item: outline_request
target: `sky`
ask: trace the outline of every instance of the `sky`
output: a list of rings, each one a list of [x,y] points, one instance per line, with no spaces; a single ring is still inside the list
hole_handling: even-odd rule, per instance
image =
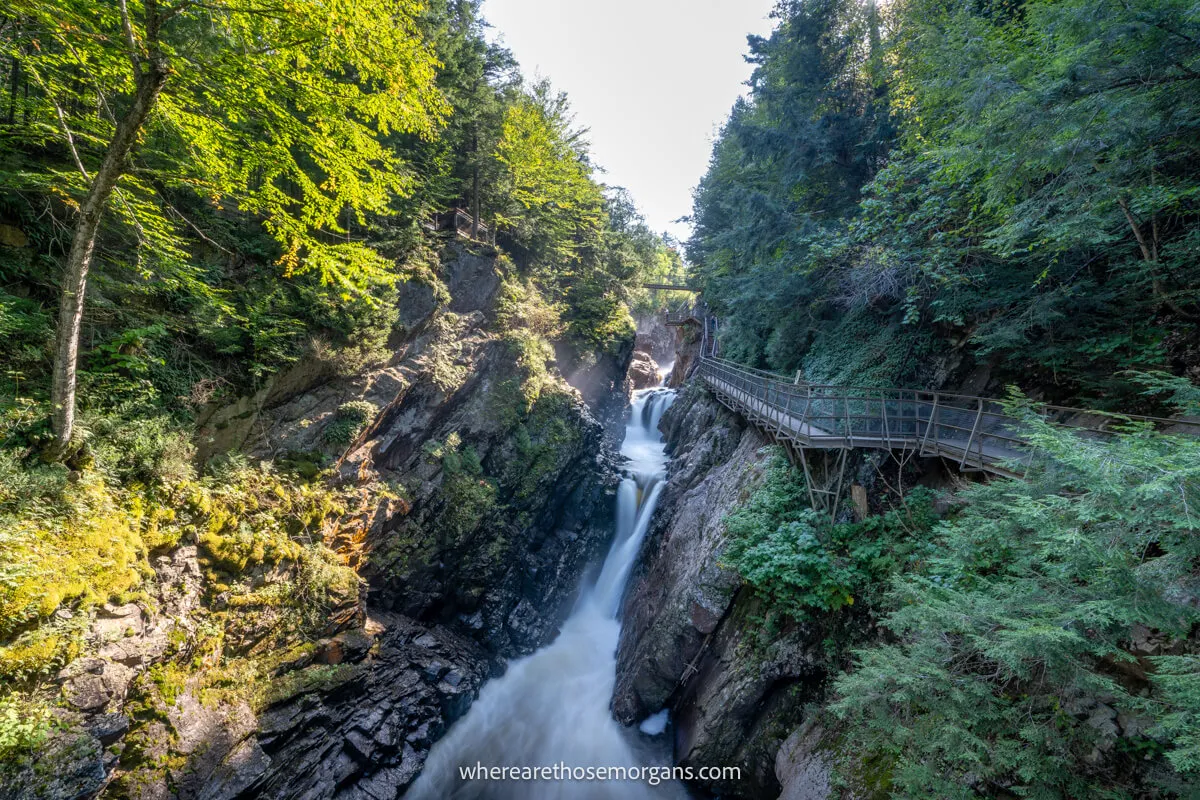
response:
[[[492,35],[511,49],[528,77],[545,77],[569,95],[578,126],[588,128],[594,161],[605,170],[601,181],[628,189],[652,228],[685,239],[691,228],[673,221],[691,213],[691,192],[706,171],[714,137],[738,96],[745,93],[751,67],[744,61],[747,34],[769,34],[774,0],[484,0],[483,15],[494,28]]]

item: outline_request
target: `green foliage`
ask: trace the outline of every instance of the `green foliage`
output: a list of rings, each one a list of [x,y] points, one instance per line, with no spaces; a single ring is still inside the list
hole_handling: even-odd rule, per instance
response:
[[[568,424],[570,404],[575,401],[571,396],[561,391],[542,392],[526,418],[518,424],[514,435],[516,446],[515,457],[505,466],[505,483],[511,487],[516,501],[527,501],[546,489],[544,482],[547,476],[556,474],[577,454],[581,437],[578,429]]]
[[[829,517],[810,508],[803,478],[790,466],[782,452],[776,452],[767,464],[761,484],[747,502],[739,506],[724,519],[729,539],[722,561],[732,567],[767,601],[771,610],[780,611],[799,621],[834,612],[864,601],[873,606],[890,577],[904,569],[925,538],[933,520],[930,498],[924,491],[911,492],[903,507],[858,523],[832,523]]]
[[[96,469],[117,483],[176,484],[194,476],[193,462],[195,449],[187,432],[175,421],[165,415],[141,416],[131,409],[125,409],[123,413],[119,412],[99,417],[85,419],[84,424],[88,431],[90,445],[88,450],[94,459]]]
[[[598,233],[603,223],[603,197],[601,188],[592,178],[586,147],[580,132],[574,132],[565,94],[553,92],[547,81],[534,84],[531,92],[511,106],[506,113],[495,156],[506,169],[506,191],[511,207],[497,214],[497,225],[513,231],[518,240],[540,260],[555,261],[569,260],[577,254],[581,236]]]
[[[13,693],[0,698],[0,770],[5,765],[24,757],[32,756],[53,730],[54,724],[51,709],[41,703],[32,705]]]
[[[1131,373],[1130,377],[1136,383],[1142,386],[1145,394],[1153,396],[1169,395],[1166,404],[1192,416],[1200,415],[1200,387],[1185,378],[1161,371]]]
[[[1167,754],[1168,761],[1181,773],[1194,775],[1200,771],[1200,659],[1195,655],[1181,656],[1160,656],[1152,660],[1155,670],[1152,680],[1159,694],[1157,727],[1149,733],[1172,743],[1172,748]]]
[[[1,40],[5,57],[17,57],[40,90],[22,110],[72,141],[81,164],[91,172],[116,123],[107,114],[88,113],[71,98],[84,95],[116,98],[133,95],[135,76],[129,60],[163,57],[171,72],[149,123],[143,169],[122,177],[123,200],[114,210],[147,243],[146,263],[183,258],[183,247],[162,187],[191,187],[214,206],[227,201],[260,218],[283,250],[280,262],[286,274],[309,272],[345,293],[388,280],[390,267],[371,249],[353,241],[331,241],[324,233],[345,233],[348,208],[361,224],[366,213],[386,213],[391,197],[411,186],[399,159],[379,141],[379,135],[394,131],[432,135],[446,108],[434,84],[436,61],[415,25],[422,4],[405,0],[376,0],[330,9],[308,2],[265,8],[232,0],[166,9],[171,21],[163,25],[155,5],[130,2],[127,18],[111,7],[98,14],[92,3],[22,1],[13,8],[19,26]],[[80,176],[73,170],[59,173],[65,187],[78,191]]]
[[[368,401],[350,401],[339,406],[333,421],[322,431],[322,438],[326,443],[337,446],[349,445],[367,426],[370,421],[374,419],[379,409],[372,403]]]
[[[884,764],[893,797],[972,797],[992,786],[1027,797],[1132,796],[1138,792],[1134,771],[1116,754],[1101,762],[1092,752],[1107,752],[1116,744],[1087,720],[1098,702],[1157,725],[1149,734],[1131,733],[1127,748],[1152,754],[1165,748],[1188,792],[1194,792],[1197,700],[1191,656],[1141,660],[1129,651],[1134,629],[1150,630],[1183,648],[1199,616],[1190,597],[1198,538],[1194,509],[1200,496],[1200,443],[1136,430],[1108,442],[1082,439],[1031,419],[1034,443],[1043,457],[1025,481],[998,480],[969,487],[959,495],[960,511],[936,528],[932,550],[914,571],[896,578],[887,601],[892,609],[884,621],[897,641],[860,651],[857,669],[837,679],[835,712],[843,717],[862,756]]]
[[[751,96],[733,109],[696,196],[690,258],[706,299],[723,318],[726,355],[787,372],[804,366],[815,380],[907,384],[945,381],[944,365],[973,366],[987,363],[995,375],[1057,399],[1128,411],[1163,408],[1139,389],[1131,373],[1194,371],[1200,285],[1194,253],[1200,241],[1200,193],[1194,144],[1200,129],[1200,23],[1189,3],[1161,0],[1131,4],[1114,0],[1029,0],[1019,3],[965,3],[942,0],[859,3],[842,0],[782,0],[775,9],[780,25],[769,40],[753,39]]]
[[[484,476],[482,466],[475,450],[469,446],[463,448],[458,434],[452,434],[443,445],[434,444],[428,451],[429,456],[440,459],[443,470],[443,482],[441,490],[442,505],[436,523],[440,536],[450,543],[462,543],[478,528],[497,504],[496,485]]]

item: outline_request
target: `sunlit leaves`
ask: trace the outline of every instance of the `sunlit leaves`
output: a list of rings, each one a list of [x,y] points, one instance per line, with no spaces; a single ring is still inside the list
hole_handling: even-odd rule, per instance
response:
[[[285,254],[285,272],[315,272],[323,282],[349,292],[361,292],[385,277],[387,265],[364,247],[344,243],[350,221],[362,225],[365,215],[389,214],[393,199],[414,189],[412,175],[380,138],[394,131],[432,138],[449,109],[435,85],[437,63],[417,24],[425,5],[411,0],[361,0],[328,4],[307,0],[176,2],[157,4],[165,20],[156,30],[147,30],[147,8],[137,1],[129,4],[135,52],[128,52],[116,4],[75,1],[17,0],[15,36],[1,37],[6,55],[17,56],[41,87],[39,118],[54,126],[54,105],[63,111],[86,168],[94,169],[135,82],[131,60],[147,58],[151,46],[162,53],[171,71],[166,88],[144,133],[142,151],[121,183],[131,226],[162,232],[147,248],[159,257],[183,261],[182,245],[169,241],[173,221],[157,198],[159,186],[192,188],[215,206],[231,205],[262,218]]]

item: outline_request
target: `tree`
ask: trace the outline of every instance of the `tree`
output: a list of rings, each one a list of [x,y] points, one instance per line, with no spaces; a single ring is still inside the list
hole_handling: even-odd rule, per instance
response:
[[[453,110],[441,135],[430,147],[437,154],[423,159],[422,179],[428,184],[434,211],[443,212],[450,203],[471,209],[475,236],[487,219],[496,200],[497,188],[503,168],[494,155],[507,109],[518,98],[521,88],[521,76],[515,59],[507,49],[488,40],[485,34],[486,24],[480,16],[481,0],[434,0],[428,13],[430,36],[436,43],[436,54],[440,64],[438,85]]]
[[[583,131],[575,130],[565,94],[554,92],[545,81],[534,85],[528,93],[508,108],[494,156],[505,168],[503,193],[508,203],[496,214],[497,224],[512,233],[522,245],[552,262],[572,259],[585,241],[598,236],[604,221],[602,188],[591,177],[592,170]]]
[[[387,213],[392,198],[413,186],[403,164],[379,140],[393,130],[430,137],[444,116],[445,103],[435,85],[436,58],[416,27],[423,6],[419,0],[367,0],[329,5],[308,0],[169,0],[118,0],[115,8],[85,0],[18,0],[10,9],[17,23],[1,45],[33,80],[42,111],[55,125],[78,173],[63,183],[80,210],[64,269],[52,385],[53,457],[62,457],[74,433],[76,370],[87,283],[104,217],[116,195],[122,220],[136,229],[139,239],[170,234],[182,215],[168,213],[163,187],[195,191],[217,206],[226,202],[261,218],[283,251],[279,261],[285,276],[313,270],[326,283],[350,294],[388,275],[388,265],[370,248],[346,236],[347,219]],[[150,258],[183,257],[177,242],[148,248]]]

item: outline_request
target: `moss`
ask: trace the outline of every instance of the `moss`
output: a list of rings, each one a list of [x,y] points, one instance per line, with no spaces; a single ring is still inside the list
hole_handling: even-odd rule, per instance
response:
[[[224,530],[220,532],[207,531],[201,535],[198,543],[202,553],[202,562],[216,573],[223,571],[231,576],[243,573],[248,569],[260,565],[273,565],[298,559],[302,550],[301,545],[285,537],[271,535],[271,532],[252,529],[247,526],[240,526],[233,530]]]
[[[349,445],[366,428],[369,421],[375,417],[378,412],[378,407],[367,401],[360,400],[344,403],[338,408],[333,420],[322,432],[323,441],[330,445],[339,446]]]
[[[150,546],[170,539],[160,529],[162,519],[156,515],[148,528],[146,510],[141,502],[123,502],[120,496],[110,491],[100,476],[89,475],[67,488],[64,498],[65,514],[57,516],[0,517],[0,637],[47,616],[68,600],[84,605],[100,604],[139,585],[148,567],[145,558]]]
[[[371,551],[368,557],[373,565],[386,573],[390,580],[403,580],[413,565],[429,561],[432,557],[436,549],[434,542],[409,522],[402,527],[390,534],[385,542]]]
[[[497,490],[494,482],[484,475],[481,462],[473,447],[463,446],[458,433],[451,433],[444,443],[433,441],[426,443],[424,450],[428,459],[439,461],[443,471],[443,481],[440,493],[442,503],[435,525],[445,541],[453,545],[463,542],[470,533],[476,529],[497,505]]]
[[[319,635],[328,623],[331,608],[350,608],[360,590],[358,575],[325,543],[329,519],[347,515],[351,502],[362,506],[361,486],[335,490],[319,482],[308,483],[274,471],[269,465],[252,466],[233,456],[214,466],[211,476],[166,483],[121,486],[99,471],[84,469],[68,482],[58,482],[56,471],[11,506],[0,491],[0,685],[22,688],[17,702],[29,706],[53,690],[44,680],[84,651],[89,605],[140,599],[152,608],[145,581],[154,575],[150,556],[185,539],[197,542],[205,583],[205,600],[228,600],[221,610],[205,604],[188,615],[193,626],[172,629],[165,658],[135,680],[123,712],[135,722],[121,758],[123,776],[108,791],[115,796],[137,796],[141,784],[185,767],[186,759],[175,752],[169,712],[185,691],[210,704],[255,703],[276,683],[271,676],[284,664],[303,661],[305,653],[290,646]],[[337,676],[319,674],[307,679],[316,686]],[[74,606],[74,614],[54,614],[65,606]]]
[[[16,685],[37,677],[49,675],[78,655],[82,647],[82,636],[77,632],[67,633],[53,628],[33,630],[16,639],[12,644],[0,648],[0,680],[7,684]]]
[[[276,461],[281,471],[297,476],[307,481],[316,480],[325,470],[330,460],[327,455],[318,451],[289,451]]]
[[[153,666],[147,673],[157,692],[159,697],[168,708],[175,705],[180,695],[185,691],[189,672],[176,663],[168,662]]]
[[[449,475],[443,484],[441,492],[443,502],[442,511],[437,520],[439,528],[450,543],[460,543],[473,531],[479,527],[490,512],[496,507],[496,488],[493,483],[482,477],[466,474]]]
[[[518,426],[514,434],[514,442],[520,458],[512,461],[512,468],[506,476],[518,501],[533,497],[546,478],[560,472],[579,450],[582,437],[578,427],[569,423],[574,416],[573,399],[565,393],[555,391],[542,393],[525,422]]]
[[[290,673],[272,682],[261,695],[256,698],[256,705],[259,710],[303,694],[318,691],[325,692],[350,681],[363,672],[365,667],[359,664],[341,664],[339,665],[319,665]]]

